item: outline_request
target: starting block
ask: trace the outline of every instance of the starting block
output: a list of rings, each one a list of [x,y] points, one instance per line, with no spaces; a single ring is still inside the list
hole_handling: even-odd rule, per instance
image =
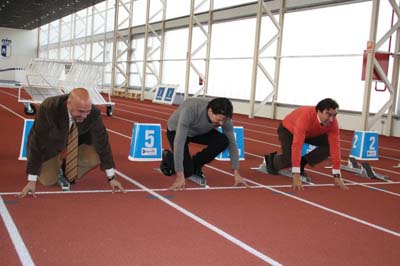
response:
[[[245,159],[244,154],[244,128],[240,126],[235,126],[234,129],[234,133],[238,149],[239,159],[239,160],[243,160]],[[215,159],[220,160],[230,160],[230,157],[228,149],[225,149],[223,152],[218,155]],[[220,127],[218,127],[218,131],[222,133],[222,128]]]
[[[189,180],[194,183],[197,184],[202,187],[209,188],[209,185],[208,187],[206,178],[202,178],[196,175],[192,175],[192,176],[185,178],[188,180]],[[152,169],[156,171],[157,172],[162,173],[160,169],[161,168],[154,168]]]
[[[24,124],[22,138],[21,143],[20,152],[18,160],[27,160],[27,152],[26,148],[27,148],[28,137],[31,129],[33,125],[34,121],[33,119],[24,119]]]
[[[383,175],[376,173],[370,165],[366,162],[362,162],[359,164],[355,158],[349,157],[347,165],[341,165],[341,169],[347,171],[352,172],[360,176],[365,177],[372,179],[376,178],[385,181],[389,181],[389,180],[388,176]]]
[[[347,166],[341,166],[341,170],[349,171],[357,174],[363,177],[366,177],[371,179],[375,178],[387,181],[389,180],[387,176],[382,175],[375,172],[368,162],[362,162],[358,164],[357,160],[379,160],[378,151],[378,133],[374,131],[355,131],[352,142],[352,146],[351,148]]]
[[[132,136],[129,155],[128,159],[132,161],[162,161],[162,146],[161,129],[161,125],[159,124],[134,123],[132,132]]]
[[[199,186],[208,188],[209,186],[207,185],[207,181],[205,177],[203,178],[196,175],[192,175],[192,176],[186,178],[189,180],[193,182],[194,183],[198,184]]]
[[[260,167],[255,167],[250,169],[256,170],[260,172],[268,174],[267,170],[266,169],[266,163],[264,158],[262,165],[261,163],[259,166]],[[279,174],[285,176],[290,177],[288,178],[293,178],[293,176],[291,170],[285,169],[281,169],[283,170],[278,171]],[[313,184],[310,177],[306,176],[301,176],[302,183],[311,184]]]

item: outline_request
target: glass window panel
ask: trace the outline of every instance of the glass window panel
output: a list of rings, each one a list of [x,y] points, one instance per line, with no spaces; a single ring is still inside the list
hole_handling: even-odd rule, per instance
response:
[[[71,53],[71,47],[63,47],[62,49],[61,47],[60,58],[61,59],[65,60],[66,59],[70,59]]]
[[[185,82],[186,61],[182,60],[178,60],[180,61],[165,61],[164,64],[163,75],[163,79],[162,83],[169,84],[177,84],[178,86],[178,92],[184,92]]]
[[[58,56],[58,49],[50,49],[49,52],[49,59],[59,59],[57,58]]]
[[[185,16],[190,15],[190,1],[174,0],[169,0],[167,5],[166,16],[167,19],[175,18]]]
[[[114,22],[115,18],[114,16],[115,8],[113,7],[107,11],[107,32],[113,31],[114,29]]]
[[[239,99],[244,99],[248,100],[250,97],[250,91],[252,71],[252,67],[253,59],[221,59],[219,60],[212,60],[210,64],[210,68],[208,90],[208,95],[215,96],[232,98]]]
[[[188,34],[188,29],[186,28],[182,29],[174,30],[166,32],[165,37],[165,45],[164,58],[167,59],[186,59],[187,44]]]
[[[279,102],[294,104],[299,104],[314,105],[320,100],[327,97],[333,98],[337,100],[341,109],[360,111],[362,110],[362,105],[364,89],[364,83],[361,79],[361,56],[345,57],[322,57],[300,58],[286,58],[281,61],[281,72],[280,85],[278,97]]]
[[[39,40],[40,46],[47,45],[48,41],[48,24],[45,25],[40,27],[39,32],[40,30]]]
[[[146,9],[147,1],[145,0],[141,0],[143,1],[134,1],[133,5],[133,9],[132,24],[134,26],[141,25],[145,24],[146,20]],[[154,0],[153,1],[150,2],[154,2]]]
[[[101,12],[103,13],[95,13],[94,16],[94,24],[93,31],[94,29],[94,34],[104,33],[105,31],[105,12]]]
[[[99,11],[104,11],[106,8],[106,2],[108,1],[104,1],[102,2],[101,2],[95,5],[95,8]]]
[[[247,3],[256,2],[253,0],[232,0],[228,1],[214,1],[214,9],[217,9],[224,8],[232,6],[239,5]]]
[[[212,40],[211,57],[213,58],[252,57],[254,52],[255,26],[255,19],[246,19],[244,20],[234,21],[223,23],[218,23],[213,25],[212,34]]]
[[[289,13],[285,16],[285,20],[282,55],[304,55],[356,53],[361,53],[364,48],[369,37],[370,13],[371,3],[358,3],[360,4],[345,5],[293,13]]]
[[[72,37],[72,24],[70,23],[62,23],[61,28],[61,41],[66,41],[71,39]]]
[[[59,20],[55,20],[57,21],[52,22],[49,24],[50,30],[49,37],[50,35],[49,42],[50,43],[55,43],[59,41]]]

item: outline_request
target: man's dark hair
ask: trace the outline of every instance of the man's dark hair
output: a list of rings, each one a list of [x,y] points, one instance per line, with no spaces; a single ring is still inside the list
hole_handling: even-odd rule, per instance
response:
[[[232,118],[233,112],[233,108],[232,104],[230,100],[226,98],[215,98],[208,103],[207,107],[207,111],[211,107],[212,113],[217,115],[220,114],[225,116],[229,118]]]
[[[334,109],[338,109],[339,107],[338,103],[334,100],[330,98],[327,98],[322,100],[317,104],[315,109],[318,111],[323,112],[325,110]]]

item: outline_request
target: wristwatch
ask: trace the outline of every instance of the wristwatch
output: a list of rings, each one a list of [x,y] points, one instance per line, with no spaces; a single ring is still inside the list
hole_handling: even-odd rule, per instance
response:
[[[115,179],[117,177],[114,175],[110,177],[107,177],[107,181],[109,182]]]
[[[339,174],[333,174],[333,177],[336,178],[341,178],[341,175]]]

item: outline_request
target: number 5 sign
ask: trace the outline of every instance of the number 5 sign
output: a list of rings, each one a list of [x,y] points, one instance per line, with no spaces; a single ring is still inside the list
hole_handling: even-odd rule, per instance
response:
[[[163,158],[161,154],[162,150],[161,125],[159,124],[134,123],[132,132],[132,136],[129,155],[128,159],[132,161],[159,161]]]

